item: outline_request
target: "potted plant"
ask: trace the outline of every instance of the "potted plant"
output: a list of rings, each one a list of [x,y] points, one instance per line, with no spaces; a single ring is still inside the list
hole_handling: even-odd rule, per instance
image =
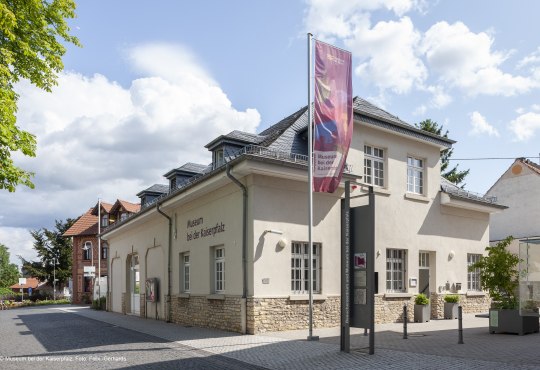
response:
[[[445,295],[444,300],[445,301],[444,306],[444,318],[447,319],[457,319],[458,315],[458,313],[459,295],[455,294],[451,294],[449,295]]]
[[[519,257],[508,251],[508,247],[514,238],[508,237],[494,246],[486,247],[487,256],[481,257],[479,261],[469,267],[470,271],[477,269],[479,270],[482,289],[487,290],[492,300],[492,307],[489,313],[489,333],[502,332],[516,333],[520,335],[539,331],[539,320],[537,316],[521,316],[519,312],[518,287],[519,287],[519,271],[518,269]]]
[[[425,294],[421,293],[415,297],[414,316],[414,322],[426,322],[430,321],[430,304],[429,306],[430,300]]]

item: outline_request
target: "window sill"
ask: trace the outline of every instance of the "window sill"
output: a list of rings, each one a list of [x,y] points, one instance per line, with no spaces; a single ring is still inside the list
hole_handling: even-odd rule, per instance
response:
[[[423,195],[411,193],[405,193],[404,196],[405,199],[407,199],[422,202],[427,203],[431,200],[429,198]]]
[[[209,300],[225,300],[225,295],[223,294],[209,294],[211,295],[206,295],[206,299]]]
[[[392,195],[391,194],[391,192],[386,188],[381,187],[373,186],[373,192],[376,194],[388,196]],[[372,185],[366,184],[362,184],[361,187],[361,191],[366,193],[369,192],[369,187]]]
[[[291,295],[287,298],[291,301],[308,301],[309,299],[309,295],[301,294],[297,295]],[[327,298],[327,296],[323,294],[313,294],[313,296],[312,296],[314,301],[325,301]]]
[[[411,293],[385,293],[384,296],[386,298],[411,298],[415,295]]]
[[[484,297],[487,295],[483,292],[479,291],[467,291],[466,293],[466,297]]]
[[[190,298],[190,293],[180,293],[176,296],[179,298]]]

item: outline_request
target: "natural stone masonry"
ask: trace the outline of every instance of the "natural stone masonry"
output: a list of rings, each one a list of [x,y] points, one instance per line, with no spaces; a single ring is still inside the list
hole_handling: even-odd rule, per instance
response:
[[[146,295],[144,294],[140,294],[140,317],[145,318],[146,316]]]
[[[211,299],[206,296],[191,296],[187,297],[173,296],[171,304],[172,316],[171,318],[172,322],[184,325],[200,327],[207,327],[236,332],[242,332],[241,317],[242,312],[241,307],[242,302],[241,297],[235,296],[225,296],[224,299]]]
[[[254,334],[273,331],[278,331],[307,328],[309,327],[309,305],[307,300],[291,300],[287,298],[253,298],[248,300],[247,305],[248,318],[247,325],[247,333]],[[340,325],[340,297],[336,296],[332,297],[328,297],[324,300],[314,300],[313,305],[313,323],[314,327],[332,327]]]
[[[217,298],[210,296],[172,296],[172,322],[188,326],[206,327],[237,332],[242,332],[242,299],[237,296],[228,296]],[[246,329],[248,334],[257,334],[266,332],[302,329],[308,328],[309,322],[308,300],[291,300],[287,298],[249,298],[246,303],[247,317]],[[403,322],[403,306],[407,305],[408,321],[414,322],[414,297],[388,297],[383,294],[375,295],[375,324]],[[341,300],[339,296],[332,296],[322,300],[314,300],[313,309],[313,325],[317,328],[340,326],[340,320]],[[463,308],[463,313],[473,313],[486,312],[490,305],[490,299],[486,296],[467,296],[463,293],[460,297],[460,304]],[[444,294],[430,293],[431,319],[444,319]],[[141,295],[141,316],[144,316],[144,295]]]

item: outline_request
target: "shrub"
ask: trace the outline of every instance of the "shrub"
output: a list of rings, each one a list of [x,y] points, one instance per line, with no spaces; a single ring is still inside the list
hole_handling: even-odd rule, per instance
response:
[[[105,310],[106,308],[106,297],[101,297],[98,299],[96,299],[92,301],[92,308],[98,310]]]
[[[459,295],[455,294],[451,295],[447,295],[444,297],[444,301],[448,303],[458,303],[459,301]]]
[[[425,294],[421,293],[415,297],[415,304],[418,305],[428,305],[430,300],[429,299]]]

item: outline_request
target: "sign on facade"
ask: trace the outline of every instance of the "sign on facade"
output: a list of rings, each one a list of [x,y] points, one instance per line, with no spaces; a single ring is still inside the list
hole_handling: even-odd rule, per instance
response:
[[[95,266],[84,266],[84,277],[95,277]]]
[[[19,281],[19,285],[26,285],[27,283],[27,279],[25,278],[20,278],[18,279]]]

